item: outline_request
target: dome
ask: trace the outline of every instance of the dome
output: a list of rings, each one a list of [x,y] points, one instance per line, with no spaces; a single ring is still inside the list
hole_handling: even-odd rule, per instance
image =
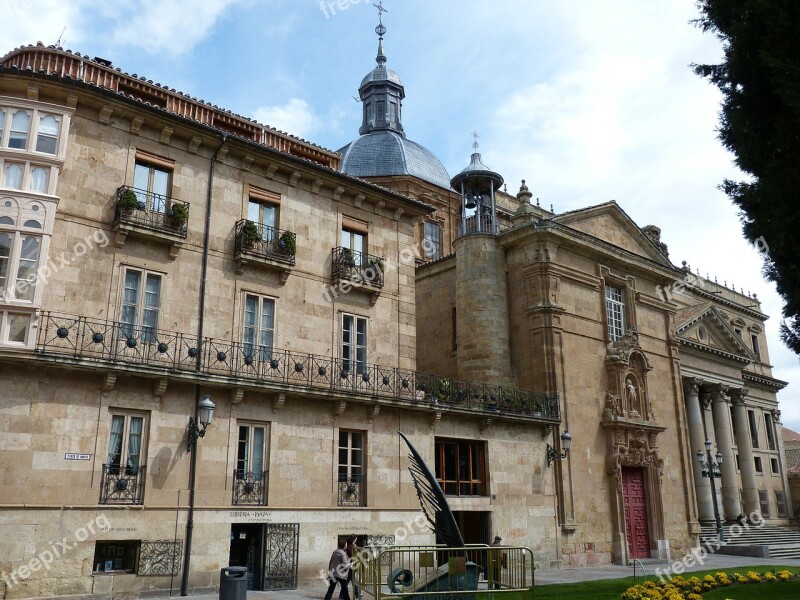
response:
[[[359,87],[361,88],[370,83],[392,82],[398,85],[402,85],[399,75],[391,69],[389,69],[382,65],[377,66],[369,73],[364,77]]]
[[[422,146],[391,130],[380,130],[363,135],[339,150],[343,157],[339,169],[346,174],[358,177],[373,177],[397,175],[410,175],[446,189],[450,189],[450,178],[445,168],[434,154]]]

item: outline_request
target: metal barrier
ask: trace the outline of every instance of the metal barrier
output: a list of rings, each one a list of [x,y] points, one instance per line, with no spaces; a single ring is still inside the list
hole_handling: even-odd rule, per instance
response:
[[[532,551],[528,547],[475,545],[455,548],[427,545],[423,546],[393,546],[358,548],[354,556],[354,578],[363,595],[376,600],[399,598],[406,600],[475,600],[479,591],[484,598],[489,591],[498,600],[512,593],[525,600],[533,600],[534,562]]]

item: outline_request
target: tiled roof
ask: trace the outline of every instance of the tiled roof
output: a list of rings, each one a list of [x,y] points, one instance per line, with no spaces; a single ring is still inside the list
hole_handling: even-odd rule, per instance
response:
[[[796,477],[800,478],[800,449],[793,450],[786,450],[785,453],[787,472],[790,477]]]
[[[783,426],[782,431],[782,438],[784,442],[796,442],[800,443],[800,433],[794,431]]]
[[[676,327],[679,328],[684,324],[692,321],[710,308],[711,304],[709,301],[692,306],[683,308],[677,311],[675,318]]]

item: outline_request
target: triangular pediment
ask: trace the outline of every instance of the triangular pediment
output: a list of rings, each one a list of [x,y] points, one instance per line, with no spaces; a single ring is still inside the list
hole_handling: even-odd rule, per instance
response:
[[[600,205],[572,211],[555,216],[553,220],[569,227],[605,241],[638,255],[658,262],[667,266],[672,266],[668,258],[614,200]]]
[[[680,309],[675,317],[676,335],[681,343],[699,350],[735,359],[744,362],[751,362],[755,360],[753,353],[742,341],[728,322],[723,312],[708,302]]]

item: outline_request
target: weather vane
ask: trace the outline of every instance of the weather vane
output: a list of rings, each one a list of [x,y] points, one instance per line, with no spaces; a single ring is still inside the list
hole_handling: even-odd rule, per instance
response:
[[[375,29],[376,32],[382,40],[384,34],[386,33],[386,29],[382,22],[382,14],[388,12],[388,10],[382,6],[382,0],[379,0],[378,4],[372,4],[377,8],[379,15],[379,25]]]
[[[476,153],[478,151],[479,145],[478,140],[479,136],[476,129],[472,133],[473,139],[474,137],[473,148]]]

